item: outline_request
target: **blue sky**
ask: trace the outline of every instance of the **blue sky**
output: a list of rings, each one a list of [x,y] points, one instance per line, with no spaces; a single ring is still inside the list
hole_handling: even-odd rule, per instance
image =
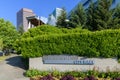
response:
[[[53,10],[57,7],[65,7],[68,13],[76,4],[79,4],[77,3],[81,0],[1,0],[0,5],[0,18],[4,18],[5,20],[9,20],[11,22],[16,26],[16,13],[22,8],[28,8],[33,10],[35,14],[37,14],[39,16],[49,17],[47,16],[51,13],[52,13]]]

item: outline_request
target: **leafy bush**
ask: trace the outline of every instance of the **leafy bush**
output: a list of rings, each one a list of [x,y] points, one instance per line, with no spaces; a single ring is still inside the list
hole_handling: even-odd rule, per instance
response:
[[[81,76],[83,72],[75,71],[67,71],[69,72],[64,72],[64,75],[70,75],[74,77],[81,77]]]
[[[105,72],[100,72],[98,75],[99,78],[105,78],[106,74],[105,76]]]
[[[2,44],[2,46],[3,50],[8,49],[13,49],[13,47],[15,40],[19,38],[20,36],[18,32],[16,31],[15,27],[11,22],[7,21],[5,21],[5,20],[0,18],[0,39],[2,39],[3,46]]]
[[[98,77],[99,72],[96,70],[89,70],[86,72],[87,76],[89,76],[94,75],[92,76]]]
[[[69,75],[66,75],[64,76],[59,80],[75,80],[73,76]]]
[[[76,71],[63,72],[55,71],[50,72],[46,71],[41,71],[34,69],[26,71],[26,76],[28,77],[41,76],[45,76],[41,78],[44,79],[51,79],[55,77],[56,78],[63,80],[75,80],[75,78],[80,78],[80,77],[84,79],[85,80],[96,80],[96,78],[110,78],[114,80],[116,80],[120,78],[120,72],[100,72],[92,70],[84,72],[78,71],[80,72]],[[97,77],[96,75],[97,73]]]
[[[52,73],[52,76],[58,77],[62,75],[62,73],[56,70],[52,71],[51,75]]]
[[[30,70],[26,71],[26,73],[25,73],[27,77],[31,77],[40,75],[40,71],[35,69]]]
[[[119,55],[120,49],[120,30],[107,30],[92,32],[86,30],[82,30],[78,28],[74,29],[62,29],[52,27],[52,28],[48,26],[41,26],[36,28],[31,29],[27,32],[25,33],[21,39],[16,41],[16,48],[18,52],[21,52],[24,58],[35,57],[39,57],[44,55],[59,54],[57,55],[63,54],[67,54],[83,56],[92,57],[116,57]],[[48,27],[48,31],[47,29]],[[35,32],[36,30],[36,34]],[[29,32],[29,36],[28,34]]]
[[[42,76],[46,76],[51,72],[45,71],[41,71],[40,74]]]
[[[79,33],[90,32],[88,30],[82,29],[77,28],[73,29],[59,28],[53,26],[47,25],[42,25],[35,28],[32,28],[30,29],[22,35],[22,38],[37,37],[36,36],[46,35],[57,34],[61,34],[74,33]]]

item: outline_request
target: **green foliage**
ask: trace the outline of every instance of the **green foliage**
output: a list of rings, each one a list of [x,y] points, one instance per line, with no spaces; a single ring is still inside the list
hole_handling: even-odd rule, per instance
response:
[[[100,72],[98,76],[98,77],[103,78],[110,78],[114,79],[120,77],[120,72],[116,71],[112,72]]]
[[[115,3],[111,3],[114,1],[112,0],[98,0],[95,2],[91,0],[91,2],[89,6],[86,10],[84,10],[83,5],[79,4],[77,5],[75,9],[71,11],[72,12],[68,15],[68,19],[70,20],[66,21],[66,12],[64,9],[62,12],[60,17],[59,15],[57,22],[57,26],[67,28],[77,28],[75,27],[79,26],[83,28],[86,28],[92,31],[100,30],[109,29],[119,29],[120,27],[120,5],[116,6],[118,7],[112,8],[111,5]]]
[[[80,4],[78,4],[78,5],[74,11],[72,12],[71,13],[69,17],[70,19],[69,26],[75,28],[73,27],[77,27],[77,25],[85,26],[86,22],[86,14],[84,9],[82,5]]]
[[[64,72],[64,75],[68,75],[68,74],[74,77],[83,77],[82,74],[82,72],[76,71],[67,71],[69,72]]]
[[[55,77],[60,78],[67,75],[70,75],[77,78],[79,77],[83,78],[93,76],[96,78],[109,78],[114,79],[120,77],[120,72],[116,71],[110,72],[101,72],[93,70],[85,71],[87,72],[79,71],[72,71],[66,72],[52,71],[51,72],[47,71],[41,71],[34,69],[30,70],[27,70],[25,74],[26,74],[27,77],[41,76],[53,75],[51,76]]]
[[[37,75],[46,76],[51,73],[48,71],[40,71],[36,69],[30,69],[32,70],[28,70],[25,72],[25,76],[30,77],[39,76]]]
[[[30,29],[22,35],[23,38],[32,37],[34,37],[42,35],[47,35],[56,33],[57,34],[61,34],[63,32],[58,28],[53,26],[47,25],[43,25],[33,28]]]
[[[91,30],[100,30],[107,29],[111,27],[112,19],[113,19],[112,16],[113,18],[113,13],[110,8],[112,3],[112,0],[98,0],[98,5],[94,4],[96,3],[91,3],[90,7],[88,9],[88,16],[87,21],[88,19],[87,24],[88,28]]]
[[[86,30],[82,30],[78,28],[72,29],[68,29],[52,27],[52,28],[50,27],[48,31],[46,28],[46,24],[45,26],[41,26],[36,28],[34,28],[25,33],[24,34],[21,39],[17,40],[15,46],[17,51],[21,53],[24,58],[35,57],[37,57],[45,55],[58,54],[58,55],[63,54],[67,54],[83,56],[90,57],[119,57],[120,47],[120,30],[107,30],[92,32]],[[35,32],[36,29],[38,33],[33,34],[31,34]],[[42,31],[46,31],[42,33],[41,33]],[[28,34],[29,32],[29,36]]]
[[[114,11],[112,24],[114,26],[111,28],[115,29],[119,29],[120,27],[120,5],[118,5],[115,9]]]
[[[94,70],[90,70],[86,72],[86,75],[89,76],[93,75],[94,77],[98,77],[99,73],[98,71]]]
[[[114,16],[120,18],[120,4],[115,8],[115,12]]]
[[[112,0],[99,0],[98,4],[95,15],[96,18],[95,21],[97,28],[97,30],[107,29],[111,27],[112,19],[112,15],[113,17],[112,12],[110,9],[112,2]]]
[[[46,76],[51,72],[45,71],[40,71],[40,75],[45,76]]]
[[[98,76],[100,78],[105,78],[105,72],[100,72]]]
[[[28,77],[32,77],[35,76],[40,75],[40,71],[35,69],[30,70],[26,71],[25,75]]]
[[[57,23],[56,23],[58,27],[67,27],[66,23],[66,19],[67,15],[66,11],[63,7],[63,11],[62,9],[61,14],[62,15],[58,16],[57,21]]]
[[[19,38],[19,35],[15,28],[9,21],[5,21],[4,19],[0,19],[0,35],[3,41],[3,45],[4,44],[3,48],[13,48],[13,44],[16,39]]]
[[[0,51],[4,50],[3,49],[3,45],[4,47],[3,42],[3,41],[4,40],[0,39]]]
[[[86,14],[87,14],[87,19],[85,28],[89,29],[90,30],[96,30],[97,28],[97,27],[94,22],[95,22],[95,12],[96,8],[95,4],[91,1],[91,2]]]
[[[60,71],[55,70],[54,71],[53,70],[51,74],[56,77],[61,76],[63,74],[59,72]]]

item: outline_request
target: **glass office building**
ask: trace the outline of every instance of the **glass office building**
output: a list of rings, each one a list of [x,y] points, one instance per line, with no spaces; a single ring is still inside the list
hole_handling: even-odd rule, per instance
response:
[[[56,26],[56,24],[58,16],[60,16],[61,13],[63,9],[59,8],[57,8],[49,15],[48,20],[48,24],[51,25]]]

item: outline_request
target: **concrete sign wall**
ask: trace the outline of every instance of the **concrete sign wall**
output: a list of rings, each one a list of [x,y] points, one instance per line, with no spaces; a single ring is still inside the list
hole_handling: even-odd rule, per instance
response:
[[[117,59],[112,58],[84,58],[86,59],[93,60],[94,62],[94,64],[92,65],[81,65],[67,64],[44,64],[42,58],[43,57],[38,57],[40,58],[30,58],[29,61],[29,69],[37,69],[43,71],[57,70],[60,71],[83,71],[95,69],[101,71],[105,71],[109,70],[111,71],[115,71],[118,70],[116,71],[120,70],[120,65],[117,61]],[[79,59],[84,59],[83,57],[79,57]]]

